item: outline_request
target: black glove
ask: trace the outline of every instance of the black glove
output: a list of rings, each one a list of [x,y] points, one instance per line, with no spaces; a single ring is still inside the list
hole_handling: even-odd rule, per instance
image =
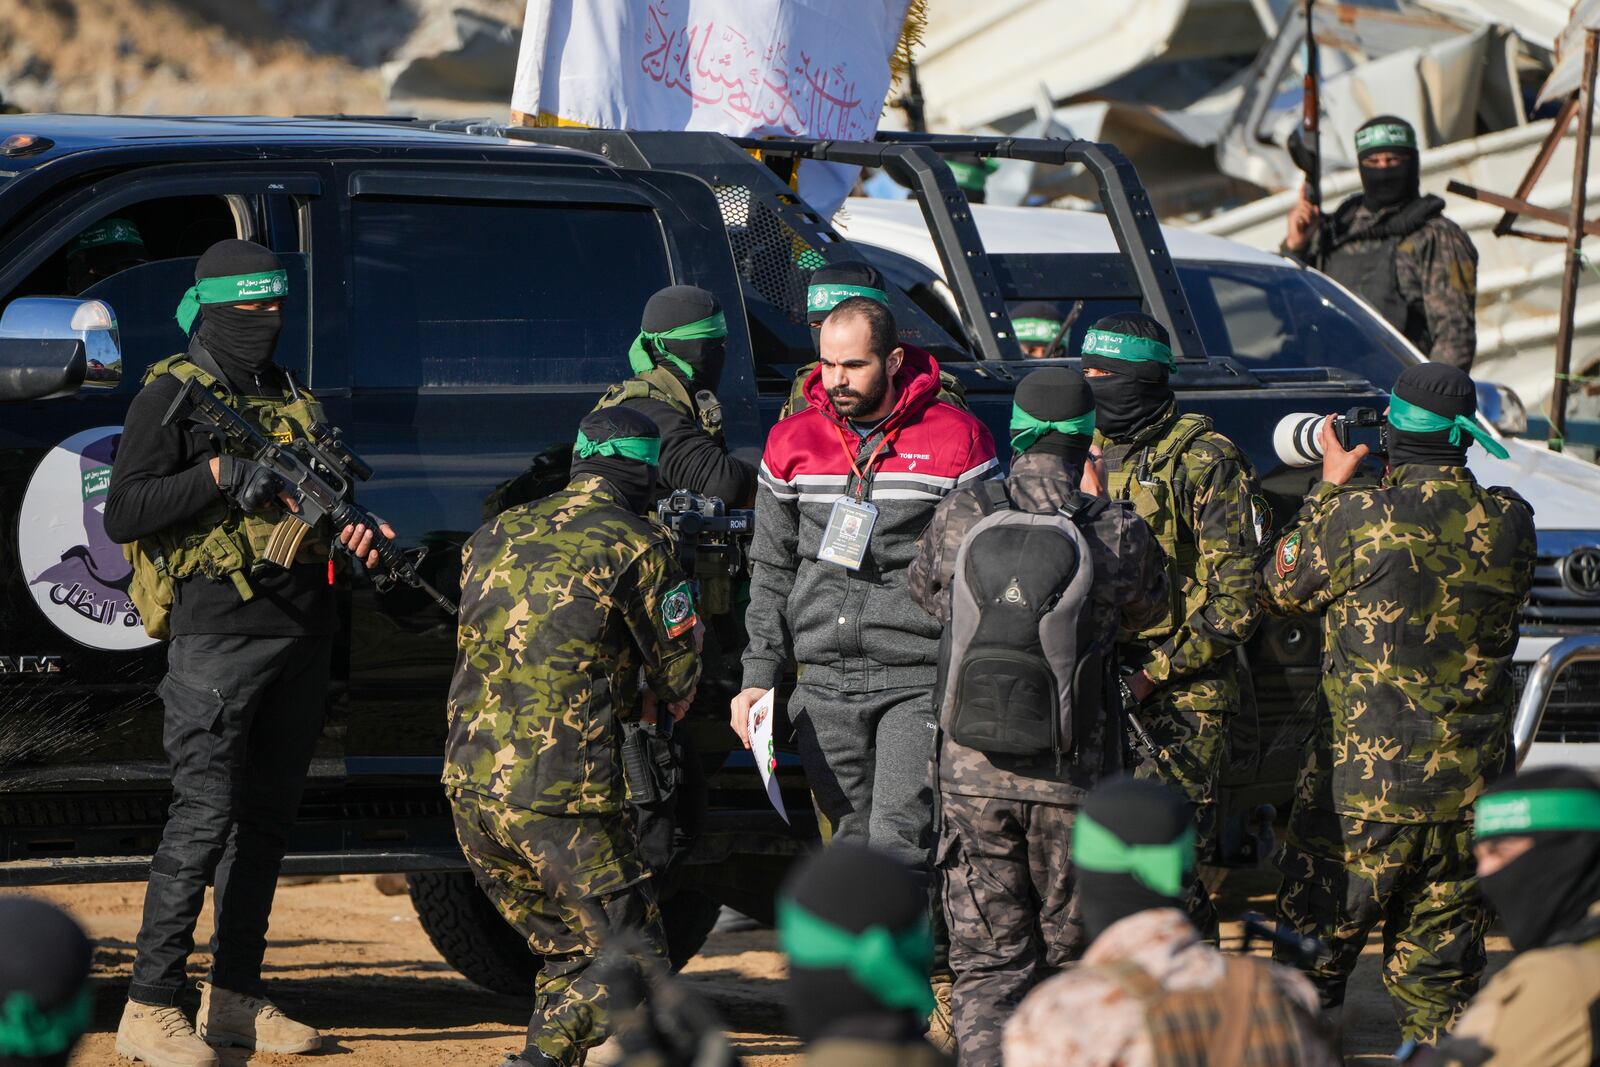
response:
[[[277,502],[279,494],[287,489],[287,483],[268,468],[253,461],[223,454],[220,458],[218,484],[223,494],[247,513],[262,513]]]

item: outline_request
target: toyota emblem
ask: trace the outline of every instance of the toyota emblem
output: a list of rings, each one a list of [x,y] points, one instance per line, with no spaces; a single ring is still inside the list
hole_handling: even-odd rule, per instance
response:
[[[1600,598],[1600,547],[1586,546],[1574,550],[1564,558],[1560,566],[1561,578],[1570,590],[1584,597]]]

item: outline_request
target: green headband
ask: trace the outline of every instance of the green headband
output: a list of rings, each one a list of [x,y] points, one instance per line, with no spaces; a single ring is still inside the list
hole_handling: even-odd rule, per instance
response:
[[[925,1017],[936,1006],[927,974],[933,958],[933,935],[926,915],[909,929],[895,933],[884,926],[872,926],[857,935],[814,915],[793,900],[785,899],[778,901],[779,944],[793,966],[812,969],[841,968],[885,1006],[894,1009],[910,1009]]]
[[[1063,323],[1044,318],[1024,317],[1012,320],[1013,331],[1019,342],[1034,343],[1051,343],[1057,339]]]
[[[725,315],[721,310],[709,317],[662,331],[641,331],[633,342],[628,354],[630,366],[636,374],[647,373],[655,364],[646,344],[669,340],[696,340],[725,338],[729,335]],[[689,379],[694,379],[694,371],[686,362],[662,348],[661,356],[675,366]]]
[[[1478,441],[1489,454],[1499,459],[1507,459],[1509,454],[1503,446],[1479,426],[1472,417],[1464,415],[1447,417],[1410,403],[1397,395],[1391,395],[1388,417],[1391,426],[1404,431],[1422,433],[1450,430],[1449,443],[1453,446],[1460,446],[1463,431]]]
[[[596,455],[625,458],[645,463],[651,466],[659,466],[660,438],[632,437],[619,437],[600,442],[591,441],[580,429],[577,435],[574,447],[574,457],[586,458]]]
[[[1513,791],[1490,794],[1479,798],[1475,810],[1474,837],[1478,839],[1495,836],[1561,831],[1600,832],[1600,791],[1582,789]]]
[[[135,225],[126,219],[114,218],[100,223],[83,232],[69,244],[66,254],[70,256],[80,253],[90,248],[113,244],[129,244],[143,246],[142,236]]]
[[[1096,355],[1129,362],[1153,362],[1163,364],[1171,370],[1177,370],[1170,346],[1155,340],[1098,329],[1090,329],[1085,335],[1081,348],[1081,355]]]
[[[998,169],[999,163],[989,159],[985,159],[976,164],[959,161],[948,161],[948,166],[959,188],[969,191],[981,191],[985,189],[988,176]]]
[[[1010,421],[1011,443],[1015,452],[1020,453],[1027,451],[1038,439],[1051,432],[1080,436],[1092,435],[1096,424],[1096,410],[1092,409],[1082,415],[1054,422],[1042,420],[1028,413],[1014,402]]]
[[[867,286],[838,283],[817,283],[809,286],[807,292],[807,312],[828,312],[846,299],[861,297],[875,301],[887,307],[890,302],[884,290]]]
[[[200,279],[183,295],[175,316],[181,328],[187,333],[202,305],[260,302],[280,299],[288,293],[287,277],[284,269],[265,272]]]
[[[1417,150],[1415,131],[1408,125],[1397,123],[1384,123],[1364,127],[1356,131],[1354,140],[1357,153],[1386,148],[1400,148]]]
[[[1131,873],[1138,882],[1166,897],[1180,897],[1189,889],[1189,881],[1196,864],[1196,830],[1191,824],[1179,838],[1166,844],[1130,845],[1080,811],[1073,823],[1070,858],[1075,865],[1085,870],[1106,873]]]
[[[10,1057],[39,1058],[57,1055],[65,1051],[90,1028],[92,1013],[92,988],[86,983],[65,1005],[50,1013],[40,1009],[33,995],[27,991],[14,991],[0,1002],[0,1055]]]

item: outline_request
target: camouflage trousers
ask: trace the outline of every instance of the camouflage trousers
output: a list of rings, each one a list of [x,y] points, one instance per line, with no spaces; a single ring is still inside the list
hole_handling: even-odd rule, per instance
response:
[[[1076,807],[1036,802],[967,796],[942,792],[943,829],[937,855],[950,941],[949,955],[953,978],[953,1027],[963,1067],[997,1067],[1001,1062],[1001,1034],[1005,1021],[1032,987],[1080,957],[1087,945],[1069,860],[1069,843]]]
[[[1329,948],[1308,973],[1327,1008],[1343,1004],[1345,985],[1372,930],[1381,926],[1383,939],[1383,981],[1393,1001],[1403,1037],[1432,1044],[1447,1029],[1477,989],[1486,963],[1484,940],[1488,918],[1475,882],[1470,820],[1420,824],[1382,823],[1334,814],[1297,803],[1278,862],[1283,875],[1277,902],[1279,919],[1303,935],[1315,937]],[[1292,963],[1283,952],[1279,962]]]
[[[457,836],[477,882],[507,922],[520,933],[543,962],[535,982],[535,1005],[528,1032],[528,1045],[569,1067],[581,1062],[585,1050],[602,1042],[609,1035],[608,989],[590,970],[607,929],[640,932],[651,949],[664,956],[665,941],[653,883],[639,855],[631,812],[570,816],[535,813],[468,791],[454,791],[450,798]]]
[[[1217,791],[1228,747],[1229,714],[1221,709],[1229,695],[1238,696],[1235,680],[1206,677],[1161,690],[1137,712],[1160,758],[1144,757],[1135,772],[1137,777],[1162,781],[1182,793],[1194,812],[1197,832],[1197,854],[1206,862],[1215,855],[1217,836]],[[1201,933],[1214,943],[1218,926],[1218,915],[1204,886],[1197,880],[1190,893],[1187,910]]]

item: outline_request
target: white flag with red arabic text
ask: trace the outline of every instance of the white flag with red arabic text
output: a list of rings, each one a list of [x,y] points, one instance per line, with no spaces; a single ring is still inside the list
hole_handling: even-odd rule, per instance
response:
[[[528,0],[511,108],[545,124],[570,124],[611,129],[714,131],[743,136],[789,135],[839,140],[870,139],[876,131],[890,83],[890,63],[906,14],[909,0]],[[807,163],[801,170],[801,193],[813,208],[829,218],[847,193],[855,170]]]

